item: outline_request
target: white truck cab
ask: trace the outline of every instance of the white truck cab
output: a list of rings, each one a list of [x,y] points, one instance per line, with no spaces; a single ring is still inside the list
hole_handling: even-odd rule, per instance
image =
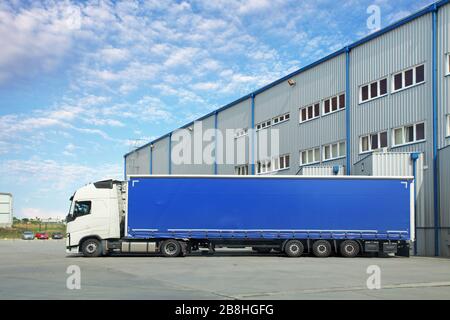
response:
[[[122,194],[122,189],[126,186],[119,181],[107,180],[89,184],[77,190],[71,198],[71,205],[69,213],[67,217],[67,226],[66,249],[67,253],[75,253],[82,252],[82,246],[87,246],[89,250],[93,252],[99,250],[96,246],[101,245],[103,241],[110,239],[117,239],[121,238],[121,220],[124,216],[124,212]],[[89,239],[95,239],[98,241],[88,241],[85,243]]]

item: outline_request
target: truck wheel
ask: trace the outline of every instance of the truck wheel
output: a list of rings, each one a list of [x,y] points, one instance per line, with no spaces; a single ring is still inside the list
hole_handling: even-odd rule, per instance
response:
[[[270,253],[272,249],[270,248],[253,247],[252,247],[252,250],[256,251],[257,253],[264,254]]]
[[[358,255],[360,250],[359,244],[355,241],[351,240],[347,240],[343,242],[342,242],[340,246],[340,252],[342,256],[347,257],[354,257]]]
[[[85,241],[84,241],[82,245],[82,252],[85,257],[98,257],[102,255],[102,249],[100,241],[96,239],[89,239]]]
[[[171,239],[169,240],[167,240],[162,243],[160,251],[166,257],[176,257],[180,255],[182,250],[180,243],[178,241]]]
[[[292,257],[299,257],[302,255],[304,251],[304,247],[301,241],[295,240],[289,240],[285,245],[285,246],[284,250],[287,256]]]
[[[324,240],[317,240],[319,241],[315,241],[312,247],[313,254],[317,257],[326,257],[330,256],[332,248],[331,249],[331,245],[328,241]]]

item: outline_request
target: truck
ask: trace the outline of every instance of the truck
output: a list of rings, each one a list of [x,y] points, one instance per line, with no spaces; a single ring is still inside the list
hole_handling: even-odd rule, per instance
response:
[[[125,181],[107,180],[92,183],[78,189],[71,198],[71,205],[67,220],[66,251],[90,257],[138,253],[143,254],[156,253],[168,257],[181,257],[196,251],[213,254],[216,248],[248,247],[260,254],[275,252],[292,257],[307,255],[322,257],[337,255],[345,257],[388,255],[409,256],[410,246],[415,237],[414,200],[414,177],[321,176],[229,176],[213,175],[209,176],[163,175],[129,175]]]

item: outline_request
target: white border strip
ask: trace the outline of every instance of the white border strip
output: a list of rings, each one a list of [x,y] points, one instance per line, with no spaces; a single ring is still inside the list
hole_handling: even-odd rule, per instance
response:
[[[415,187],[414,182],[413,180],[410,184],[410,235],[411,241],[416,241],[415,236],[416,238],[415,231],[415,222],[416,224],[415,217]]]
[[[288,175],[250,175],[246,176],[232,175],[171,175],[165,174],[163,175],[127,175],[127,178],[217,178],[240,179],[300,179],[324,179],[347,180],[414,180],[414,176],[337,176],[333,175],[329,176],[310,176]]]

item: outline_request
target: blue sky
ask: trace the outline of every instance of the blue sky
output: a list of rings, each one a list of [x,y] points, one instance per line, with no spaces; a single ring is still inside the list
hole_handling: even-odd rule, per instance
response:
[[[340,0],[295,1],[291,0],[238,0],[172,1],[160,0],[138,1],[31,1],[3,0],[0,6],[0,192],[13,192],[15,215],[21,217],[63,217],[69,208],[69,196],[81,185],[103,178],[121,178],[123,174],[123,155],[137,145],[162,135],[247,93],[320,58],[370,33],[366,23],[368,16],[366,9],[373,4],[381,8],[381,25],[385,26],[429,4],[432,0],[374,0],[370,1]]]

